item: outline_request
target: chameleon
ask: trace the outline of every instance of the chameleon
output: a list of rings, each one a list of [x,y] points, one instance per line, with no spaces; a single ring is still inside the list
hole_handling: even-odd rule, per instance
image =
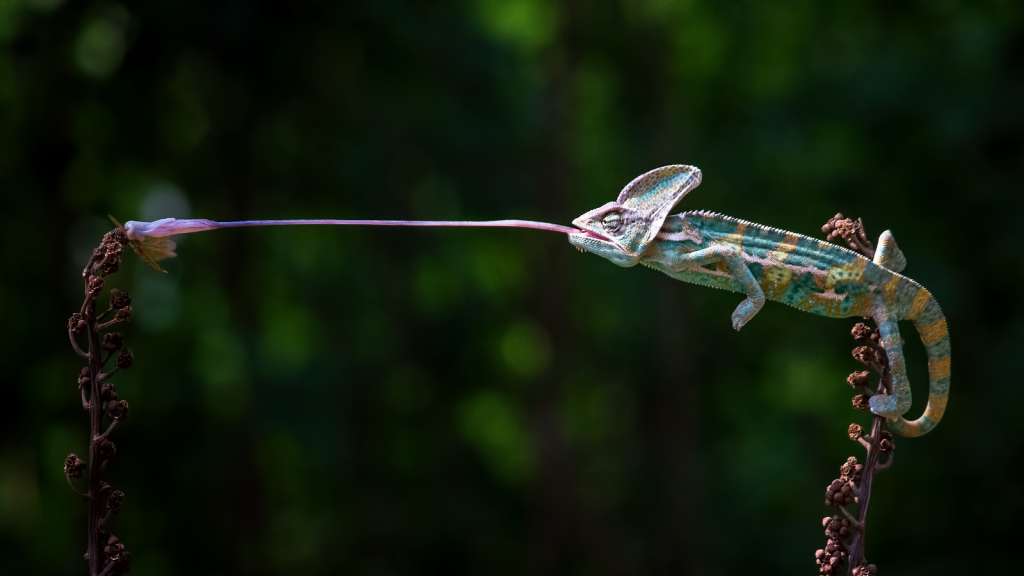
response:
[[[900,274],[907,263],[889,230],[881,235],[873,259],[828,242],[707,211],[689,211],[669,216],[668,212],[702,181],[701,171],[690,165],[670,165],[644,173],[625,186],[615,201],[585,213],[573,221],[574,227],[524,220],[464,221],[348,220],[255,220],[224,222],[202,219],[163,219],[152,222],[113,222],[122,229],[141,258],[160,271],[156,261],[175,256],[172,236],[218,229],[255,226],[334,225],[478,227],[534,228],[567,234],[571,244],[585,252],[592,252],[622,267],[645,265],[682,281],[746,294],[732,315],[732,326],[738,330],[754,317],[768,299],[832,319],[859,316],[875,319],[892,374],[892,394],[875,394],[868,399],[872,413],[885,417],[890,428],[900,435],[913,437],[927,433],[941,420],[946,408],[950,378],[950,350],[947,323],[934,297],[923,286]],[[912,399],[897,322],[910,319],[915,325],[927,351],[930,383],[928,404],[922,417],[910,422],[902,417],[911,407]]]
[[[739,330],[770,300],[829,318],[870,317],[875,321],[892,372],[892,394],[879,393],[869,398],[870,411],[886,419],[888,427],[903,437],[917,437],[935,428],[946,410],[950,379],[950,344],[946,321],[935,298],[920,284],[900,274],[907,263],[890,230],[881,234],[873,259],[832,243],[708,211],[687,211],[672,215],[668,214],[680,200],[702,182],[701,170],[689,165],[670,165],[643,173],[623,188],[616,200],[582,214],[572,222],[579,230],[568,235],[570,243],[581,251],[596,254],[624,268],[642,264],[685,282],[742,293],[746,296],[732,314],[732,327]],[[902,417],[911,408],[912,398],[897,321],[912,320],[926,348],[929,372],[929,398],[924,414],[912,422]]]

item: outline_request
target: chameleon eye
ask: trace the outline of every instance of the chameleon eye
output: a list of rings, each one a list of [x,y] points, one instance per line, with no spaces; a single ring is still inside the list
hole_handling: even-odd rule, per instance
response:
[[[602,224],[604,228],[610,231],[616,230],[619,226],[621,222],[621,215],[617,212],[609,212],[604,216],[602,220]]]

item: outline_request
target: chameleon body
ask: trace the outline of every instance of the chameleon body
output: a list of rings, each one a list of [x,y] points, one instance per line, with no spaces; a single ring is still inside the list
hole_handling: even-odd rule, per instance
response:
[[[711,212],[691,211],[668,216],[668,212],[701,181],[701,172],[693,166],[676,165],[659,168],[638,177],[623,189],[617,200],[580,216],[573,222],[581,231],[569,235],[570,243],[581,250],[598,254],[621,266],[646,265],[679,280],[747,295],[732,314],[732,326],[738,330],[756,314],[767,299],[780,302],[804,311],[832,318],[870,317],[876,321],[892,374],[892,395],[878,393],[868,400],[872,412],[886,418],[890,429],[903,436],[919,436],[931,430],[943,416],[947,402],[950,373],[950,349],[946,321],[934,297],[918,283],[900,274],[906,262],[889,231],[882,233],[873,259],[824,241]],[[911,422],[902,417],[911,407],[911,394],[897,321],[912,320],[926,348],[931,388],[925,413]]]

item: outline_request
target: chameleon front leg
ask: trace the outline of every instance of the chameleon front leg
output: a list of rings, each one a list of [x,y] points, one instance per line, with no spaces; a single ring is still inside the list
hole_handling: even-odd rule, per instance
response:
[[[670,267],[673,271],[681,271],[692,267],[723,262],[728,270],[731,281],[736,283],[748,297],[740,303],[732,314],[732,324],[734,329],[738,330],[753,317],[761,309],[765,302],[765,296],[760,286],[742,258],[740,248],[729,244],[716,244],[711,247],[680,255],[675,258]]]
[[[898,328],[897,320],[892,317],[884,316],[875,319],[878,326],[882,345],[887,355],[892,378],[892,395],[886,394],[879,394],[871,397],[869,403],[871,411],[890,420],[896,420],[910,409],[912,401],[912,396],[909,381],[906,374],[906,366],[902,346],[902,341]]]

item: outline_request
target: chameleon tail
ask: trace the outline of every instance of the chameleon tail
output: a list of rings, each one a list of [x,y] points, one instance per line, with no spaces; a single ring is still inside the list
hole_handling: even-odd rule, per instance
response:
[[[908,421],[901,417],[887,423],[896,434],[907,437],[915,437],[925,434],[935,427],[942,418],[946,408],[950,381],[950,345],[946,321],[935,298],[925,288],[920,288],[911,303],[905,319],[913,321],[926,349],[928,361],[930,386],[927,406],[923,415],[914,421]]]

